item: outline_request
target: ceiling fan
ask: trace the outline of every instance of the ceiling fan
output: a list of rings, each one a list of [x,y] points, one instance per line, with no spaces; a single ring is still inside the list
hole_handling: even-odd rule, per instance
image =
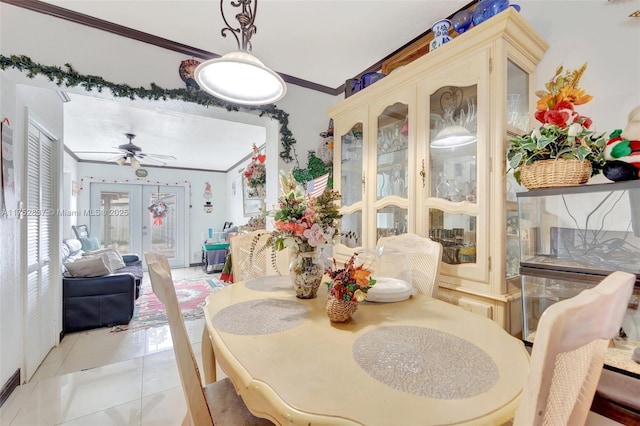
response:
[[[139,168],[141,165],[141,160],[154,162],[162,166],[166,165],[166,160],[176,160],[175,156],[147,153],[143,153],[142,148],[132,143],[132,141],[137,135],[130,133],[125,133],[125,135],[128,139],[128,143],[113,147],[121,152],[114,152],[78,151],[75,153],[80,154],[84,153],[87,154],[115,154],[116,156],[107,160],[107,162],[114,161],[120,165],[126,164],[128,159],[131,167],[135,169]]]

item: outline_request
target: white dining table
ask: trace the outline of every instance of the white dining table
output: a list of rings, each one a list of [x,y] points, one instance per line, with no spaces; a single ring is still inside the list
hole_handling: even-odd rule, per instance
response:
[[[236,283],[210,295],[204,307],[206,321],[202,344],[204,374],[207,380],[215,380],[215,363],[227,374],[252,413],[281,425],[387,425],[502,424],[514,416],[528,371],[529,355],[521,340],[510,335],[493,321],[434,298],[421,295],[396,303],[361,303],[353,318],[344,323],[331,323],[326,314],[327,287],[323,284],[316,299],[298,300],[287,276],[274,276]]]

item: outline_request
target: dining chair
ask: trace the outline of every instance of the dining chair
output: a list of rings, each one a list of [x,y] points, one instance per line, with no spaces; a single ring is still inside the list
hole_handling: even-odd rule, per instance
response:
[[[180,378],[187,406],[187,413],[182,424],[195,426],[208,425],[273,425],[270,421],[252,415],[236,391],[232,382],[227,378],[209,384],[203,387],[196,359],[185,326],[170,272],[166,270],[163,264],[168,264],[164,255],[158,253],[146,252],[145,256],[153,292],[165,306],[177,364]]]
[[[393,250],[402,253],[407,254],[410,264],[412,285],[418,292],[432,297],[436,297],[439,284],[440,268],[443,248],[441,244],[428,238],[411,233],[379,238],[377,245],[377,251],[384,253],[384,249]]]
[[[231,254],[233,274],[233,281],[237,282],[270,275],[288,275],[288,250],[277,251],[267,243],[272,234],[268,231],[264,230],[257,230],[249,233],[237,235],[230,239]]]
[[[609,275],[595,287],[584,291],[572,298],[560,301],[552,305],[543,312],[538,325],[531,355],[530,369],[513,425],[535,426],[540,425],[584,425],[588,415],[604,363],[604,356],[610,339],[618,333],[631,296],[636,277],[632,274],[618,271]]]

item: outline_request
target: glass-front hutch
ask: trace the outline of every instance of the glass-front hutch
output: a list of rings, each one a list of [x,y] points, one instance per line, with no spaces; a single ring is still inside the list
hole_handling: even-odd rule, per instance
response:
[[[510,136],[527,131],[535,102],[535,68],[548,46],[516,11],[507,10],[492,18],[491,25],[476,27],[434,51],[425,55],[331,108],[328,113],[333,118],[337,144],[334,149],[334,174],[341,177],[335,187],[341,192],[342,232],[341,240],[334,250],[336,257],[346,259],[358,248],[372,249],[380,237],[410,232],[429,237],[443,244],[443,255],[438,297],[495,320],[515,335],[521,331],[521,309],[518,272],[517,184],[507,173],[506,145]]]

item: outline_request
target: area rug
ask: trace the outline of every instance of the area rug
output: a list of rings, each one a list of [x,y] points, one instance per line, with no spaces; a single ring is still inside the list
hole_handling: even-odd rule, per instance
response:
[[[209,294],[225,287],[225,283],[214,277],[201,277],[180,280],[174,283],[179,304],[185,321],[198,319],[204,316],[203,308],[206,298]],[[153,292],[150,283],[142,286],[142,294],[136,301],[133,316],[129,324],[114,326],[111,331],[116,332],[131,330],[136,330],[159,326],[167,324],[166,310],[164,304],[160,302]]]

